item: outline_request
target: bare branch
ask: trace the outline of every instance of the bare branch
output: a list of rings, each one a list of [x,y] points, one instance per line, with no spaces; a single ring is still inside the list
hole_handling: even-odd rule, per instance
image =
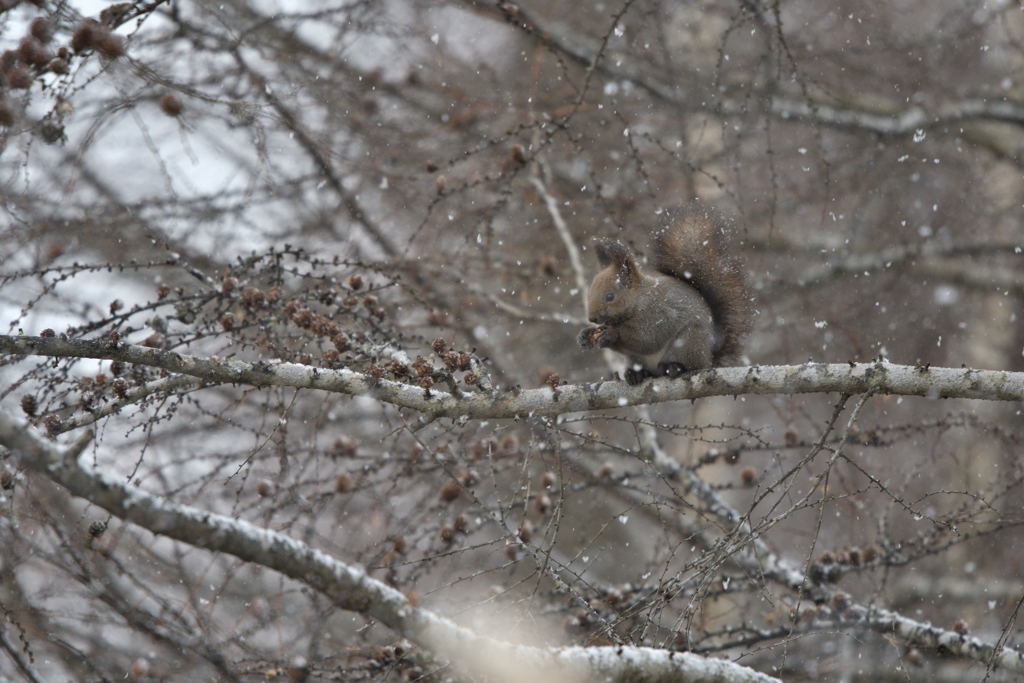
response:
[[[557,398],[548,387],[496,395],[475,394],[457,397],[442,391],[425,392],[422,388],[383,379],[379,380],[347,369],[333,370],[286,362],[227,360],[205,358],[134,345],[112,345],[106,341],[68,340],[52,337],[4,336],[0,336],[0,352],[15,354],[119,360],[188,375],[210,382],[319,389],[336,393],[371,396],[383,402],[424,412],[437,417],[506,418],[560,414],[708,397],[747,394],[791,394],[820,392],[900,394],[933,398],[962,398],[1007,401],[1024,401],[1024,373],[971,369],[917,367],[887,363],[807,364],[792,366],[760,366],[708,369],[680,379],[659,379],[636,386],[615,382],[559,386]]]
[[[460,666],[488,673],[500,680],[523,680],[529,676],[550,676],[552,680],[593,680],[634,681],[638,675],[647,681],[670,683],[711,682],[734,683],[767,683],[778,680],[725,660],[707,659],[692,654],[645,648],[615,647],[536,648],[517,645],[482,636],[428,610],[412,605],[404,594],[368,576],[364,570],[342,562],[289,536],[196,508],[169,503],[78,461],[74,449],[62,450],[38,438],[5,414],[0,412],[0,443],[12,450],[25,466],[55,481],[72,492],[115,515],[151,531],[200,548],[225,553],[275,570],[325,594],[343,609],[365,614],[440,656],[452,658]],[[514,675],[503,673],[515,662]]]
[[[758,102],[767,101],[767,112],[783,120],[804,121],[827,126],[862,130],[883,135],[904,135],[922,129],[941,127],[972,120],[1024,124],[1024,104],[1007,99],[967,98],[930,107],[914,106],[895,111],[861,108],[829,102],[766,94],[763,98],[719,99],[709,105],[697,102],[675,82],[658,78],[647,63],[625,52],[608,52],[605,59],[596,59],[607,49],[602,42],[579,31],[570,25],[545,22],[520,4],[505,1],[499,9],[484,8],[475,0],[464,0],[477,11],[504,19],[511,18],[513,23],[545,45],[569,57],[578,63],[597,70],[611,78],[629,80],[663,102],[690,110],[698,106],[711,110],[716,106],[726,116],[746,116],[756,109]]]

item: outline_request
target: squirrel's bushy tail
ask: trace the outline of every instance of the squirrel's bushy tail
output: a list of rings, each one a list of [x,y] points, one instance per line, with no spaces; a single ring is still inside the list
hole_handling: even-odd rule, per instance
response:
[[[713,352],[713,361],[716,366],[723,360],[738,357],[741,353],[742,339],[751,326],[752,308],[745,281],[745,273],[738,258],[728,251],[730,239],[724,221],[699,204],[694,204],[684,210],[671,212],[665,224],[653,234],[652,265],[658,271],[685,281],[697,290],[709,305],[714,321],[717,337]]]

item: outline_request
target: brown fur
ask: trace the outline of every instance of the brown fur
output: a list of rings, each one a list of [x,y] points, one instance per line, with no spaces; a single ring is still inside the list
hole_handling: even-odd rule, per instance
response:
[[[629,249],[620,242],[603,238],[594,241],[601,269],[595,276],[588,295],[588,317],[596,326],[581,331],[580,344],[585,347],[610,348],[624,354],[643,370],[633,370],[628,380],[640,382],[645,374],[672,374],[719,365],[740,352],[742,338],[749,326],[750,308],[742,272],[736,259],[725,252],[724,245],[725,236],[719,222],[700,207],[691,207],[684,215],[672,219],[652,235],[652,269],[642,269]]]
[[[724,226],[724,221],[699,204],[694,204],[681,216],[668,225],[656,231],[652,237],[652,265],[658,271],[683,280],[698,290],[707,302],[715,321],[715,326],[719,337],[714,349],[714,365],[719,365],[725,360],[732,360],[741,354],[743,337],[749,332],[752,314],[751,302],[745,283],[745,275],[740,260],[728,251],[726,242],[729,236]]]

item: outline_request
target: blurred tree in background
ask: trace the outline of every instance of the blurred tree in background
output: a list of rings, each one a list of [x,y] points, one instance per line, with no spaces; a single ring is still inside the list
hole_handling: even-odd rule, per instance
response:
[[[420,680],[1019,680],[1023,672],[1024,406],[1024,133],[1024,11],[1013,2],[818,3],[805,0],[425,1],[20,2],[0,1],[0,312],[0,673],[29,679]],[[758,309],[744,367],[632,387],[610,380],[622,362],[577,348],[595,235],[620,238],[642,250],[664,211],[698,197],[728,218]]]

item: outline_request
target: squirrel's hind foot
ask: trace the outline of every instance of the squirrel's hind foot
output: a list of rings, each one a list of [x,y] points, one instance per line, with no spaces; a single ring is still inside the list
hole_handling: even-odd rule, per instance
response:
[[[628,385],[638,385],[650,378],[654,378],[663,376],[674,379],[684,376],[690,372],[682,363],[664,363],[659,365],[656,372],[651,371],[638,365],[626,369],[624,378]]]
[[[690,372],[682,363],[662,363],[658,369],[661,374],[669,378],[674,379],[684,376]]]
[[[625,369],[624,378],[627,384],[634,386],[642,383],[646,379],[653,376],[649,371],[642,367],[636,366]]]

